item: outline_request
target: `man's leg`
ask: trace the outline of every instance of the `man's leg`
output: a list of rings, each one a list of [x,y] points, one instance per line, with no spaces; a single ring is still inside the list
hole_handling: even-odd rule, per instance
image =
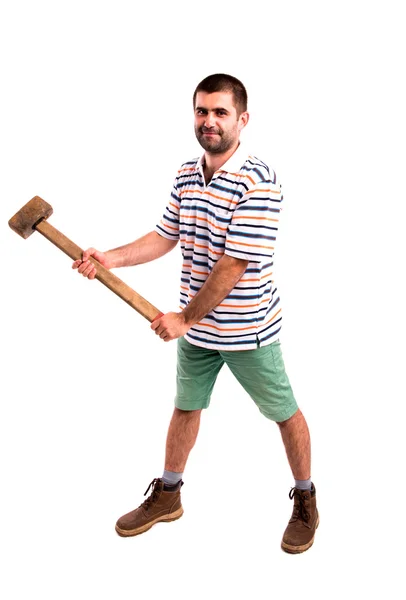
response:
[[[226,363],[241,384],[254,400],[262,414],[271,420],[277,422],[281,432],[288,459],[296,483],[289,493],[290,499],[294,498],[294,507],[292,515],[283,537],[282,547],[286,552],[297,553],[307,550],[313,543],[315,532],[318,525],[318,513],[316,505],[316,489],[310,480],[311,474],[311,454],[309,430],[303,415],[298,407],[286,373],[279,340],[265,346],[249,351],[221,353]]]
[[[167,434],[166,447],[165,467],[163,476],[152,481],[145,494],[152,488],[151,495],[136,509],[120,518],[116,524],[116,531],[122,536],[133,536],[144,532],[160,521],[172,521],[181,517],[183,513],[180,494],[183,483],[182,476],[189,454],[195,443],[199,431],[201,410],[209,406],[211,393],[218,373],[223,365],[223,361],[217,351],[211,351],[190,344],[181,337],[178,341],[177,389],[174,410]]]
[[[311,446],[309,430],[305,419],[299,408],[292,417],[285,421],[278,423],[279,428],[281,433],[288,460],[293,476],[295,480],[308,480],[311,476]]]
[[[169,427],[166,442],[166,447],[165,470],[178,473],[183,473],[189,454],[195,443],[198,433],[200,424],[201,410],[196,410],[186,411],[175,408],[173,414]]]
[[[282,422],[278,422],[289,463],[295,482],[295,487],[291,490],[289,497],[294,499],[294,505],[292,515],[283,536],[281,546],[284,551],[291,553],[300,553],[306,551],[313,544],[315,533],[319,520],[316,502],[316,491],[311,479],[311,447],[309,430],[305,419],[299,408],[292,417]]]

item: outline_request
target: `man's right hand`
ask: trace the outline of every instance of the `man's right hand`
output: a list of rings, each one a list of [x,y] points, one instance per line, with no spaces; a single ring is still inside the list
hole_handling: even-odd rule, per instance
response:
[[[91,280],[95,278],[97,271],[97,269],[93,263],[88,260],[91,256],[108,269],[110,268],[109,262],[106,253],[100,252],[93,248],[90,248],[83,252],[82,259],[74,261],[72,265],[72,269],[77,269],[79,273]]]

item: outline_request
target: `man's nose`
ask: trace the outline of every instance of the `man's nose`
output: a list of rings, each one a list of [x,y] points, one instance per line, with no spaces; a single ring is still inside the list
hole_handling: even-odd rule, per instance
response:
[[[213,114],[209,112],[206,116],[204,123],[204,126],[208,128],[210,128],[214,126],[214,118]]]

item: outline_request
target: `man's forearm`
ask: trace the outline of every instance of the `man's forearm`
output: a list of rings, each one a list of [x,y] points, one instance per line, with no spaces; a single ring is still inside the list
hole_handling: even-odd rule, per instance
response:
[[[217,262],[208,278],[202,287],[183,311],[185,323],[191,326],[197,323],[214,308],[219,305],[226,296],[230,293],[242,276],[248,266],[248,261],[234,258],[224,254],[221,259]]]
[[[165,238],[154,231],[152,231],[144,236],[126,245],[105,252],[109,264],[109,268],[115,268],[146,263],[156,259],[162,256],[171,250],[176,246],[177,241],[170,240]]]

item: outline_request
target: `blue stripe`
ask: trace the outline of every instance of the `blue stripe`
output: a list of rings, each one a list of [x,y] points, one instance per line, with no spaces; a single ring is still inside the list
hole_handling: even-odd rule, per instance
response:
[[[198,283],[206,283],[204,282],[208,279],[207,278],[201,279],[199,279],[193,276],[189,276],[191,277],[186,281],[189,283],[189,281],[194,281]]]
[[[178,240],[178,238],[177,234],[168,233],[168,232],[159,225],[155,226],[167,236],[172,236],[174,240],[175,239]]]
[[[219,324],[242,324],[247,323],[249,324],[258,322],[258,318],[257,317],[250,319],[219,319],[211,315],[206,315],[205,318],[213,321]]]
[[[248,252],[248,251],[239,250],[232,248],[230,248],[226,246],[226,250],[228,250],[231,252],[236,252],[240,254],[250,255],[249,256],[261,257],[261,256],[269,258],[270,255],[268,254]],[[273,256],[273,252],[272,250],[272,254]],[[255,261],[253,262],[257,262],[259,261]]]
[[[258,333],[258,337],[261,343],[262,342],[263,342],[274,336],[280,332],[281,328],[280,326],[277,330],[272,332],[268,335],[262,338],[261,336],[261,332]],[[279,322],[279,321],[280,320],[276,321]]]
[[[251,196],[245,200],[240,203],[242,205],[246,203],[248,201],[257,200],[255,201],[270,202],[276,202],[280,204],[281,201],[280,198],[272,198],[268,195],[264,197],[252,196]]]
[[[178,175],[175,179],[177,187],[178,186],[180,182],[180,180],[182,180],[185,178],[195,177],[198,173],[196,169],[194,172],[191,172],[185,173]]]
[[[238,206],[238,212],[245,211],[257,211],[268,212],[266,211],[278,213],[280,212],[280,208],[276,208],[265,206],[259,207],[261,206],[246,206],[244,205],[246,201],[245,201]]]
[[[278,296],[275,300],[269,307],[267,310],[266,315],[267,317],[279,303],[280,301],[280,297]],[[276,287],[273,291],[272,298],[277,291],[277,288]]]
[[[271,230],[278,231],[278,227],[274,227],[266,225],[254,225],[250,223],[249,225],[245,223],[232,223],[232,226],[235,227],[245,227],[256,228],[267,229]]]
[[[222,239],[226,238],[224,234],[217,234],[211,231],[210,228],[200,225],[197,223],[193,223],[193,225],[196,229],[203,230],[209,232],[213,237],[217,237]],[[180,229],[180,234],[189,235],[194,235],[193,231],[191,232],[190,233],[188,229]],[[178,224],[190,228],[192,225],[191,223],[185,223],[182,221]]]
[[[191,338],[196,340],[201,341],[212,344],[215,344],[220,346],[233,345],[252,344],[256,346],[257,342],[256,335],[255,333],[247,334],[246,333],[246,337],[254,337],[254,340],[238,340],[234,342],[222,342],[201,337],[192,335],[191,332],[192,330],[189,330],[187,334]],[[198,331],[199,333],[203,333],[207,334],[206,330],[203,332],[194,328],[193,331]],[[237,337],[235,336],[223,336],[226,337]],[[220,337],[219,335],[214,337]],[[242,335],[238,337],[243,337]],[[213,335],[215,334],[210,334]]]
[[[262,167],[266,171],[268,175],[270,175],[270,171],[268,166],[262,161],[255,156],[253,156],[256,162],[251,161],[248,157],[247,161],[245,161],[254,166],[258,166]]]
[[[210,241],[210,237],[208,236],[192,232],[192,233],[188,234],[188,232],[183,232],[182,230],[182,233],[186,233],[186,237],[189,235],[193,236],[194,240],[195,239],[206,241]],[[224,238],[222,242],[218,242],[212,241],[211,245],[221,249],[225,247]],[[185,243],[190,243],[190,240],[184,239]],[[208,251],[211,248],[207,248]],[[192,248],[189,249],[192,250]]]
[[[208,260],[213,260],[208,254],[202,253],[195,250],[194,250],[192,255],[188,256],[187,256],[184,254],[183,253],[186,252],[190,251],[190,249],[185,249],[185,248],[181,246],[182,252],[183,256],[184,259],[188,259],[192,260],[194,256],[200,256],[206,258],[210,259]],[[212,261],[215,262],[217,261]]]
[[[179,217],[178,213],[176,213],[170,209],[168,208],[167,207],[166,211],[171,214],[175,216],[178,222],[179,219]]]
[[[179,224],[177,223],[179,223],[177,219],[173,219],[168,217],[167,215],[163,215],[163,219],[164,219],[168,221],[177,225]]]
[[[260,289],[269,285],[269,281],[259,286],[247,287],[245,287],[236,285],[234,288],[234,289],[239,290],[262,290]]]
[[[214,188],[227,193],[238,196],[239,198],[243,197],[244,193],[235,189],[230,189],[215,183],[210,183],[210,188]],[[224,199],[227,200],[227,198]]]
[[[244,237],[254,239],[263,239],[275,241],[277,237],[262,235],[264,234],[249,233],[235,232],[231,230],[229,232],[229,236]],[[249,225],[246,226],[249,227]]]
[[[236,183],[247,191],[249,190],[249,187],[242,181],[228,179],[227,177],[222,176],[218,176],[215,180],[215,181],[222,180],[228,182],[226,183],[236,184]]]
[[[271,180],[265,177],[264,176],[257,167],[255,167],[251,168],[244,165],[241,169],[241,173],[243,171],[245,171],[249,173],[254,172],[259,176],[261,184],[262,183],[271,183]]]
[[[254,299],[262,302],[263,297],[271,291],[272,287],[271,288],[265,289],[260,293],[253,295],[244,295],[232,294],[227,296],[224,300],[249,300]],[[188,284],[190,290],[195,291],[199,291],[202,286],[197,287],[191,284],[190,281],[193,280],[199,283],[205,283],[206,279],[198,279],[191,277],[188,279],[181,278],[181,281]],[[248,288],[233,288],[240,290],[255,290],[259,291],[260,288],[254,287]],[[264,284],[266,285],[260,287],[265,287],[269,284]]]
[[[200,187],[204,187],[204,184],[199,180],[190,180],[192,181],[187,181],[181,182],[177,184],[177,188],[179,188],[194,184],[196,184],[200,186]]]
[[[275,321],[273,322],[269,325],[260,331],[259,333],[262,334],[271,329],[275,327],[275,325],[281,322],[282,321],[282,317],[280,317]]]
[[[246,295],[230,294],[222,301],[229,300],[261,300],[261,296],[257,294],[253,295]],[[265,294],[266,290],[262,293],[262,297]]]
[[[215,218],[216,220],[221,222],[227,224],[231,221],[231,214],[230,217],[222,217],[211,211],[209,209],[191,205],[192,206],[185,206],[182,201],[181,207],[181,211],[184,210],[196,210],[196,212],[200,212],[206,214]],[[211,206],[218,206],[210,202],[207,203],[211,205]],[[194,200],[190,198],[189,198],[186,200]]]

